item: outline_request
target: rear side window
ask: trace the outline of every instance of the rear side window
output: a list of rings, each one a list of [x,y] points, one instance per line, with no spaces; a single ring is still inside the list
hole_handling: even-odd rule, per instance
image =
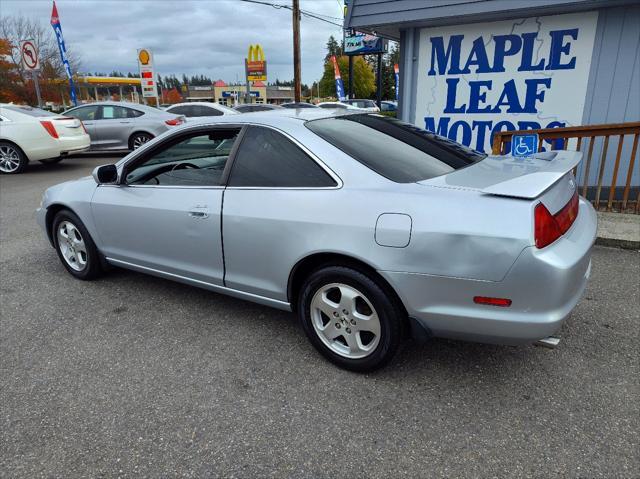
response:
[[[101,107],[102,111],[101,115],[101,119],[124,119],[128,117],[127,108],[116,106],[105,105]]]
[[[96,119],[98,108],[97,106],[85,106],[87,107],[82,107],[66,112],[65,115],[74,117],[82,121],[92,121]]]
[[[184,106],[178,106],[176,107],[172,107],[167,109],[166,111],[173,114],[180,115],[191,116],[188,114],[189,110],[188,107]]]
[[[336,186],[336,182],[311,158],[304,151],[283,135],[269,128],[251,126],[245,133],[235,158],[228,186],[247,187],[311,187],[311,188]]]
[[[374,114],[361,114],[307,121],[306,127],[336,147],[377,173],[395,182],[406,183],[421,181],[445,174],[484,159],[487,155],[468,148],[453,141],[399,120]]]
[[[129,118],[135,118],[144,115],[144,112],[137,110],[129,108],[127,108],[127,113]]]

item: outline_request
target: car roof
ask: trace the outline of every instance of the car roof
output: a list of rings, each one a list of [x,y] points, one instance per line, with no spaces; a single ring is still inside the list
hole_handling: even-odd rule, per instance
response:
[[[72,108],[82,107],[89,106],[120,106],[124,107],[133,108],[144,109],[148,111],[163,111],[151,106],[138,103],[129,102],[111,101],[98,101],[100,102],[95,102],[80,104]]]
[[[363,114],[363,111],[347,110],[342,110],[315,108],[291,108],[289,109],[284,108],[280,109],[253,112],[245,115],[232,115],[215,117],[215,120],[206,117],[202,117],[191,119],[188,124],[181,128],[198,125],[201,126],[209,124],[230,123],[238,124],[245,123],[256,123],[275,126],[293,122],[297,123],[326,118],[357,114]]]

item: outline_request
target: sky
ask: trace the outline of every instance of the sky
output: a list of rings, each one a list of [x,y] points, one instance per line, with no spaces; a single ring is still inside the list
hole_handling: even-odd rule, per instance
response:
[[[83,72],[137,71],[136,49],[144,47],[152,50],[157,73],[161,75],[186,73],[188,75],[201,74],[228,82],[243,81],[245,60],[249,44],[261,43],[265,53],[269,80],[293,80],[292,14],[290,10],[236,0],[56,0],[67,50],[78,54],[81,58]],[[301,34],[302,83],[310,84],[322,76],[326,42],[331,34],[338,38],[342,35],[341,27],[302,15]],[[0,0],[0,16],[23,14],[48,25],[52,8],[52,0]],[[300,0],[301,10],[320,15],[332,22],[341,24],[343,0]],[[257,0],[280,5],[291,5],[291,0]]]

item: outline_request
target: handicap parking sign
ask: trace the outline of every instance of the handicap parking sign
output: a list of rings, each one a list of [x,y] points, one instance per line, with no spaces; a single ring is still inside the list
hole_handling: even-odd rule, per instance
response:
[[[513,135],[511,143],[511,155],[514,157],[518,157],[522,158],[530,156],[537,153],[538,147],[538,134],[527,134],[525,135]]]

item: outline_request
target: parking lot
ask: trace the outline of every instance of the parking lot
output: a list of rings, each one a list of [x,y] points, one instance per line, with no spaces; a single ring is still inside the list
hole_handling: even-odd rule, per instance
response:
[[[58,165],[31,164],[25,174],[0,177],[1,346],[0,355],[0,477],[150,476],[155,477],[456,477],[559,476],[582,477],[637,477],[640,473],[639,439],[640,345],[639,302],[640,252],[595,247],[592,278],[585,297],[561,330],[562,343],[555,351],[536,347],[505,347],[439,340],[420,345],[409,341],[388,367],[374,374],[360,375],[340,370],[323,360],[309,344],[293,315],[173,282],[117,269],[95,282],[81,282],[68,275],[35,222],[33,213],[46,186],[88,174],[96,165],[117,161],[118,156],[86,155],[67,159]]]

